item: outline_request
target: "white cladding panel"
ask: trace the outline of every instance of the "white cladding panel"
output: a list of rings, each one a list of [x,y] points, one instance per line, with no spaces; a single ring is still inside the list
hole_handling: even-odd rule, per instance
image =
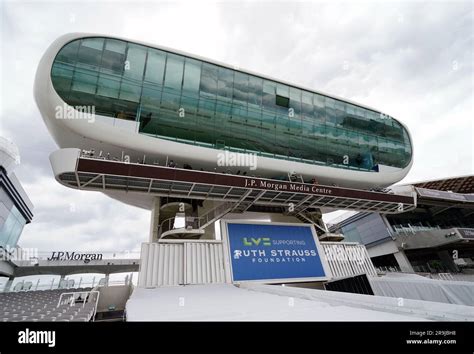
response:
[[[143,243],[142,247],[138,286],[141,287],[151,288],[161,286],[173,286],[187,284],[225,283],[225,277],[223,247],[221,241],[211,242],[198,242],[180,241],[182,242],[156,243]]]
[[[365,247],[365,246],[353,243],[333,242],[321,242],[328,263],[334,279],[352,276],[362,274],[367,274],[367,276],[377,276],[376,270]]]

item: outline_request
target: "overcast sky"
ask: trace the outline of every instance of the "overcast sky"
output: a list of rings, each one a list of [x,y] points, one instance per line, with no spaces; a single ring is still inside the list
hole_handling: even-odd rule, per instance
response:
[[[108,1],[100,2],[80,1],[22,2],[1,0],[1,129],[0,134],[14,141],[20,149],[22,163],[15,171],[35,206],[33,222],[25,227],[20,243],[22,247],[37,247],[41,250],[94,250],[117,251],[138,249],[140,243],[148,238],[150,212],[120,203],[96,192],[81,192],[61,186],[53,178],[48,157],[57,147],[46,128],[33,99],[32,89],[35,72],[40,58],[51,42],[66,32],[88,32],[116,35],[186,51],[369,105],[395,117],[407,125],[413,136],[415,158],[412,170],[403,182],[411,182],[436,178],[472,174],[474,162],[473,143],[473,5],[472,1],[360,2],[269,2],[166,2]]]

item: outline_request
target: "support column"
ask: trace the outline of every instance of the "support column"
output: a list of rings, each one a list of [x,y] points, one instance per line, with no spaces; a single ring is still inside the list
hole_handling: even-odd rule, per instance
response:
[[[149,237],[149,242],[158,242],[158,234],[159,222],[160,212],[161,202],[159,197],[155,197],[153,201],[153,204],[151,212],[150,232]]]
[[[400,250],[399,252],[394,253],[394,256],[402,272],[414,273],[414,271],[404,251]]]
[[[105,277],[105,286],[108,286],[109,284],[109,278],[110,274],[106,274]]]

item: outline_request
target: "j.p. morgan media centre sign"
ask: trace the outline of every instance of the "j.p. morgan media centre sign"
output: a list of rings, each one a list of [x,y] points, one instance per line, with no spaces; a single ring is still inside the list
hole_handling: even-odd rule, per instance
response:
[[[228,246],[231,269],[231,275],[234,282],[251,281],[280,282],[326,280],[328,276],[326,263],[321,256],[319,242],[311,226],[305,226],[286,224],[259,224],[226,222],[225,236]]]

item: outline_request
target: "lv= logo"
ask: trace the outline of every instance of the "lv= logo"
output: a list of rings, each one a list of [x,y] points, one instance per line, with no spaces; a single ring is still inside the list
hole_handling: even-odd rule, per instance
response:
[[[271,239],[267,237],[261,238],[249,238],[245,237],[244,236],[243,241],[244,246],[258,246],[261,244],[264,246],[271,246],[270,240]]]

